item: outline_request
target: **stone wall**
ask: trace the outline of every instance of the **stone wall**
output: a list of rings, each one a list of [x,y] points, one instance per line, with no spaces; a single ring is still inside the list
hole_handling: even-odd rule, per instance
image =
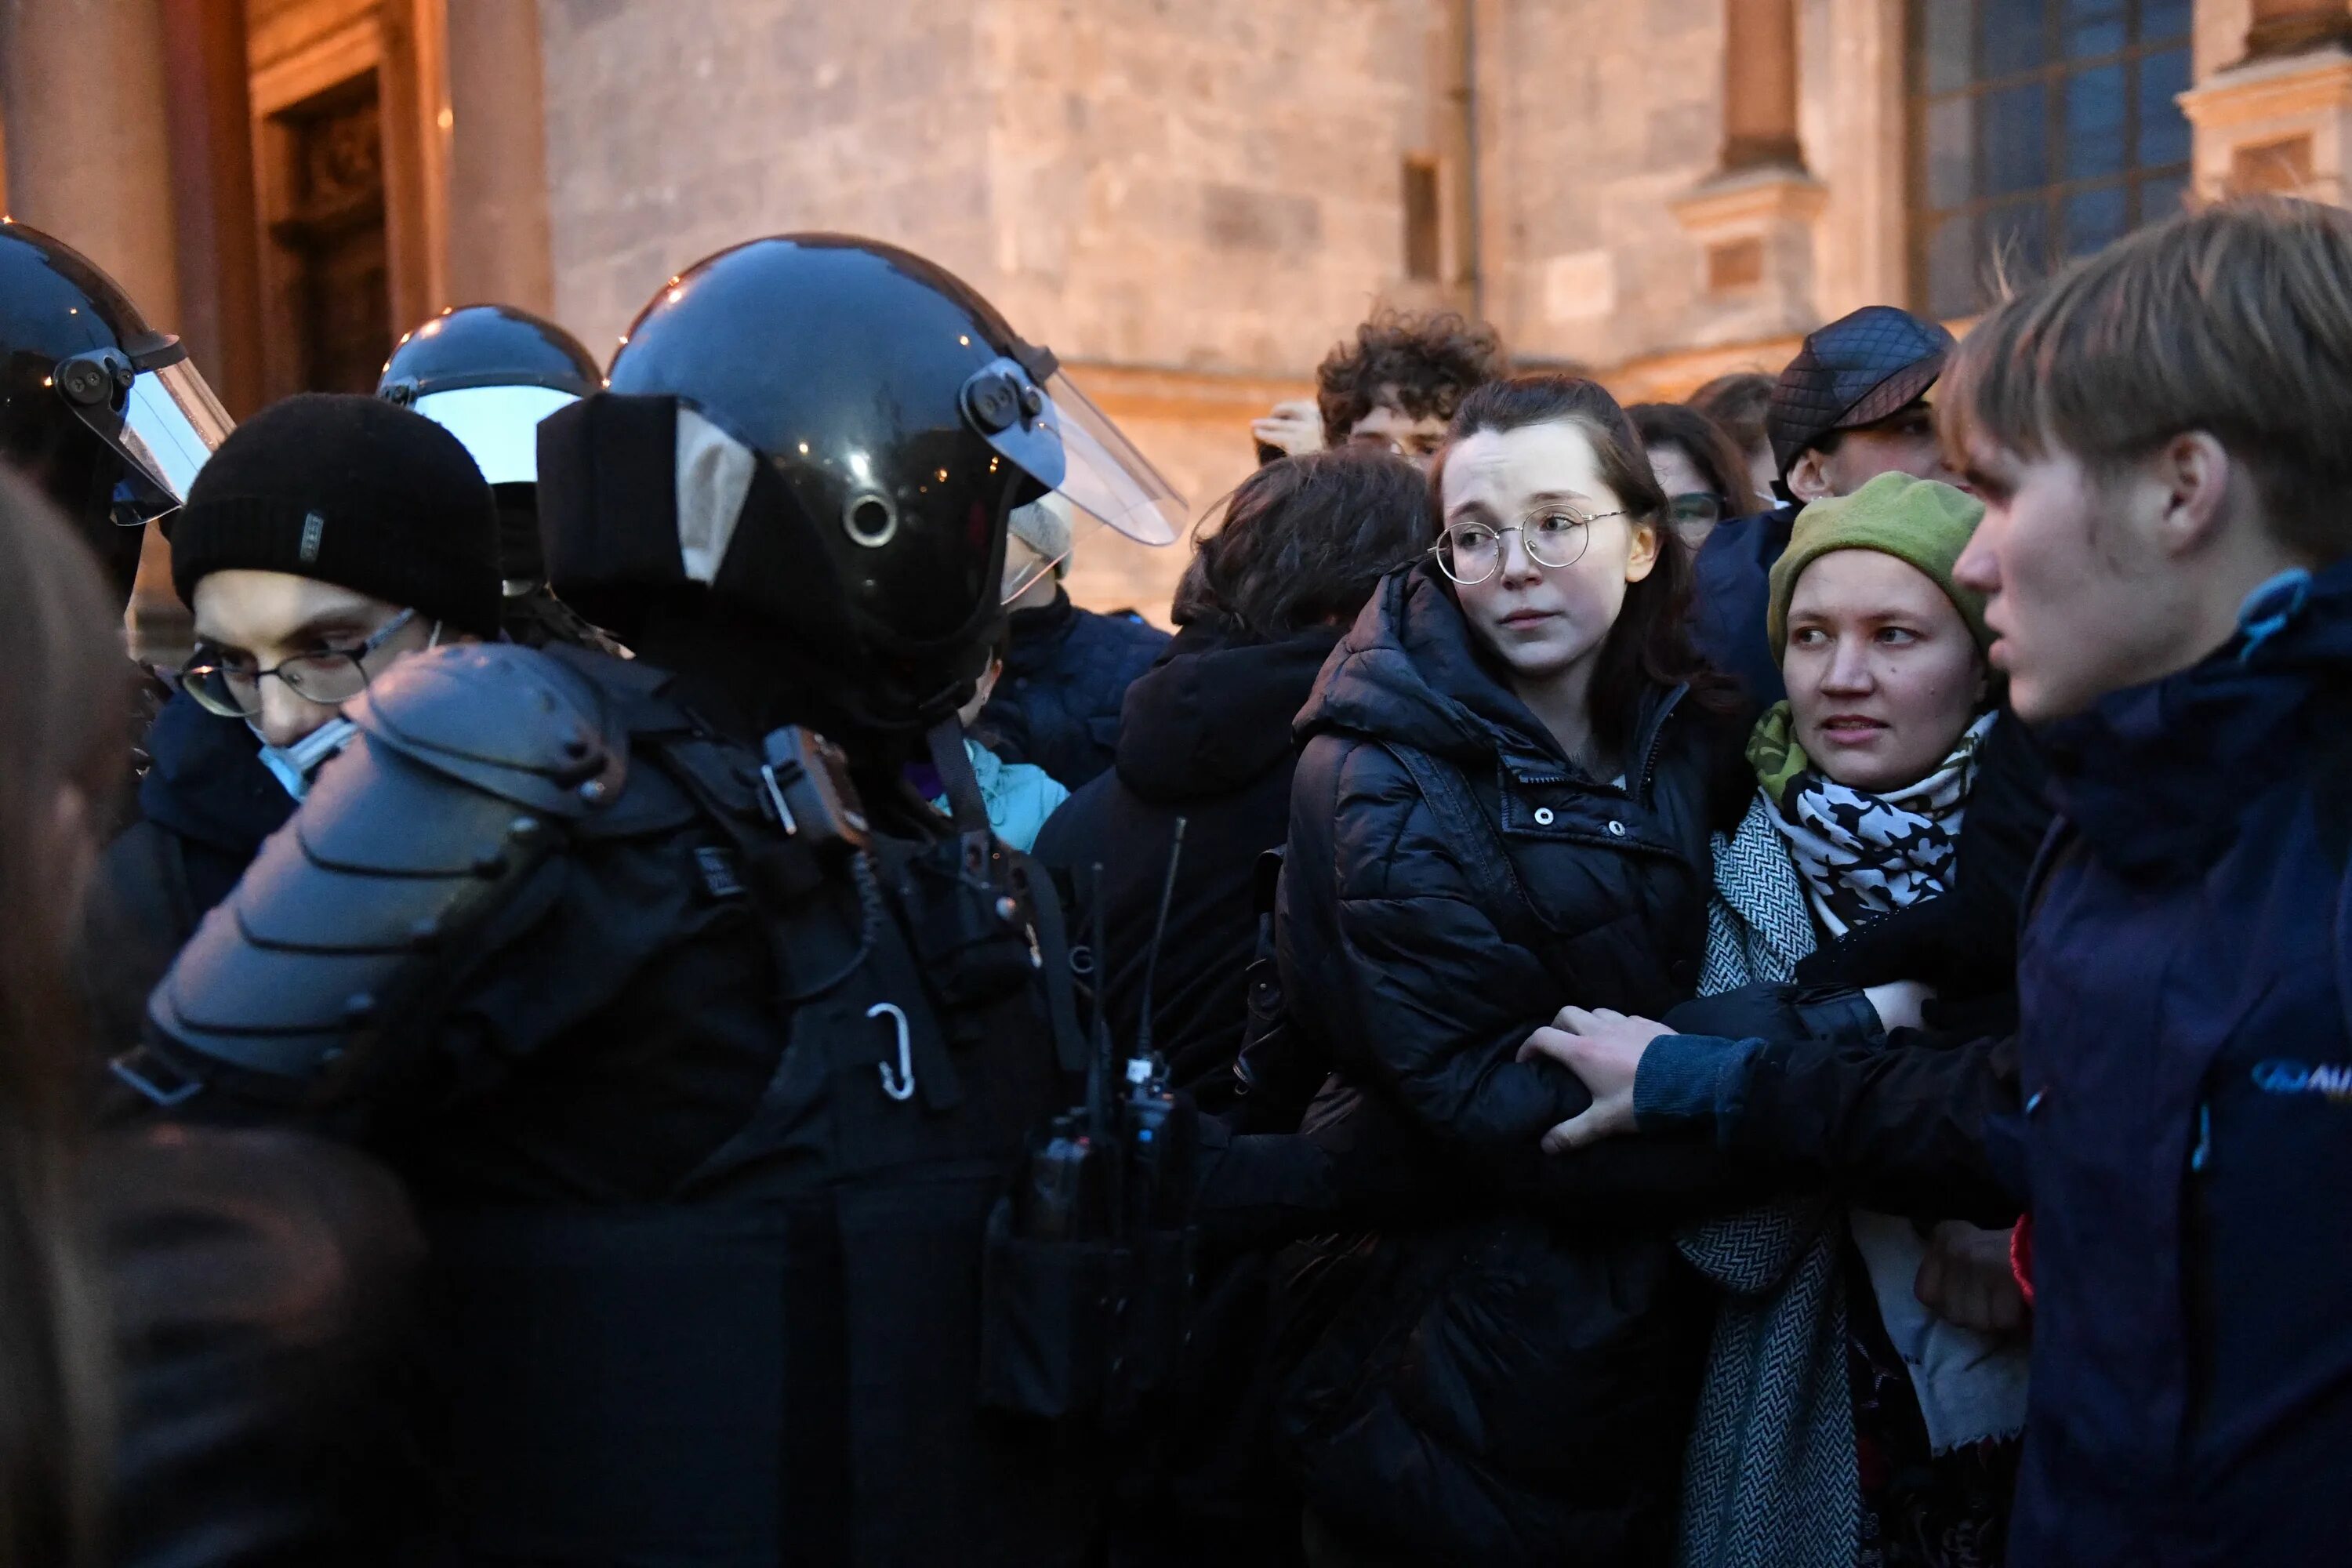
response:
[[[758,233],[820,227],[870,234],[931,256],[987,293],[1024,333],[1052,345],[1200,508],[1238,482],[1254,462],[1246,421],[1271,395],[1301,392],[1316,363],[1370,308],[1402,292],[1402,160],[1438,145],[1442,109],[1431,70],[1440,7],[1407,0],[541,0],[557,314],[602,350],[667,277],[716,248]],[[1072,582],[1088,599],[1163,609],[1182,554],[1104,549],[1079,564]]]

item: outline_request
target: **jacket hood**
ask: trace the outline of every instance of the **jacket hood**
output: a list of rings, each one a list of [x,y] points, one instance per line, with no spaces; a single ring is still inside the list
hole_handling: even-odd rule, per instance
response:
[[[145,744],[153,763],[139,785],[141,815],[166,830],[235,855],[248,856],[291,816],[296,804],[259,759],[257,742],[244,722],[211,713],[182,691],[163,705],[151,729]]]
[[[2126,874],[2199,864],[2233,833],[2240,817],[2263,795],[2259,781],[2292,776],[2294,758],[2316,747],[2344,744],[2345,726],[2352,721],[2352,560],[2295,583],[2284,580],[2254,595],[2231,641],[2200,664],[2162,680],[2111,694],[2082,715],[2042,727],[2056,804],[2097,855]]]
[[[1375,741],[1392,741],[1462,762],[1497,757],[1519,766],[1557,771],[1566,761],[1551,734],[1507,686],[1497,666],[1475,646],[1461,608],[1440,577],[1435,563],[1425,561],[1386,578],[1328,662],[1295,728],[1299,742],[1326,731],[1355,733]]]
[[[1124,701],[1116,764],[1121,782],[1142,800],[1160,805],[1231,793],[1286,760],[1294,752],[1293,724],[1341,634],[1339,627],[1312,627],[1279,640],[1260,640],[1216,625],[1199,623],[1183,628],[1160,661],[1129,687]]]

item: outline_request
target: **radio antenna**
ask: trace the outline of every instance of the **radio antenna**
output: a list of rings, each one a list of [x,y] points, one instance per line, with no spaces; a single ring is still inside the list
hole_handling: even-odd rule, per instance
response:
[[[1134,1053],[1137,1058],[1150,1058],[1151,1048],[1156,969],[1169,919],[1187,829],[1187,818],[1179,816],[1174,821],[1172,840],[1155,923],[1147,954],[1138,1031]]]

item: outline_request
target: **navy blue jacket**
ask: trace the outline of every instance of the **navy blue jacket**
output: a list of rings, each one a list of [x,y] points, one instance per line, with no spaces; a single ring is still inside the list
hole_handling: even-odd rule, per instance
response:
[[[93,1029],[109,1053],[136,1042],[148,994],[206,912],[234,888],[267,837],[290,818],[296,804],[258,757],[259,743],[245,722],[211,713],[182,691],[163,706],[143,743],[152,761],[137,791],[138,817],[108,846],[101,859],[88,919],[84,985]]]
[[[985,739],[1004,760],[1036,764],[1073,793],[1111,767],[1115,757],[1124,697],[1129,685],[1152,666],[1171,642],[1169,635],[1128,614],[1106,616],[1080,609],[1059,591],[1051,605],[1015,612],[1010,616],[1010,645],[999,686],[978,722]]]
[[[1759,712],[1786,697],[1777,656],[1767,633],[1769,570],[1786,550],[1800,506],[1791,501],[1768,512],[1726,521],[1715,529],[1696,556],[1692,637],[1708,664],[1738,679],[1754,711]]]
[[[2315,577],[2302,609],[2268,638],[2241,637],[2194,669],[2110,698],[2084,716],[2045,729],[2060,817],[2021,940],[2020,1066],[2037,1287],[2032,1405],[2011,1558],[2021,1568],[2342,1562],[2352,1545],[2352,1234],[2343,1220],[2352,1172],[2352,916],[2346,845],[2352,812],[2352,562]]]

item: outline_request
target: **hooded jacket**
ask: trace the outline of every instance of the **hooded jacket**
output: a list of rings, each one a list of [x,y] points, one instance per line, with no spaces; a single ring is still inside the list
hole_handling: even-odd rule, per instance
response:
[[[1330,660],[1305,712],[1278,920],[1283,983],[1299,1026],[1328,1052],[1344,1084],[1397,1114],[1433,1142],[1460,1188],[1437,1220],[1402,1221],[1370,1247],[1359,1286],[1295,1373],[1285,1413],[1312,1507],[1328,1527],[1408,1560],[1600,1563],[1654,1561],[1664,1552],[1708,1321],[1702,1289],[1675,1256],[1665,1205],[1635,1196],[1538,1214],[1496,1195],[1534,1177],[1543,1131],[1590,1103],[1572,1074],[1514,1058],[1525,1037],[1568,1003],[1658,1016],[1694,986],[1702,953],[1709,835],[1738,789],[1733,737],[1683,691],[1652,690],[1643,700],[1622,787],[1585,778],[1479,651],[1451,593],[1428,563],[1388,579]],[[1463,868],[1479,851],[1416,782],[1415,763],[1451,771],[1475,804],[1486,844],[1499,846],[1518,897],[1507,900]]]
[[[1073,792],[1108,769],[1113,761],[1126,689],[1169,647],[1170,636],[1129,614],[1106,616],[1080,609],[1059,591],[1049,605],[1013,612],[1010,618],[1010,641],[1003,678],[979,721],[983,740],[1006,761],[1036,764]]]
[[[1214,1110],[1230,1098],[1230,1073],[1248,1016],[1245,973],[1258,944],[1253,885],[1261,856],[1285,844],[1296,755],[1292,727],[1339,634],[1339,627],[1314,627],[1269,642],[1205,621],[1183,627],[1161,661],[1128,689],[1114,770],[1082,789],[1048,821],[1034,852],[1045,864],[1067,870],[1082,900],[1091,895],[1091,867],[1100,863],[1109,1012],[1121,1038],[1131,1038],[1141,1011],[1143,975],[1178,818],[1187,831],[1153,984],[1153,1041],[1171,1065],[1172,1081]]]
[[[2301,598],[2276,585],[2250,603],[2249,631],[2189,671],[2109,697],[2083,716],[2044,728],[2061,817],[2021,938],[2019,1059],[2034,1233],[2034,1391],[2011,1556],[2021,1568],[2338,1562],[2352,1523],[2342,1465],[2352,1449],[2352,1247],[2342,1217],[2352,1178],[2352,561],[2313,577]]]

